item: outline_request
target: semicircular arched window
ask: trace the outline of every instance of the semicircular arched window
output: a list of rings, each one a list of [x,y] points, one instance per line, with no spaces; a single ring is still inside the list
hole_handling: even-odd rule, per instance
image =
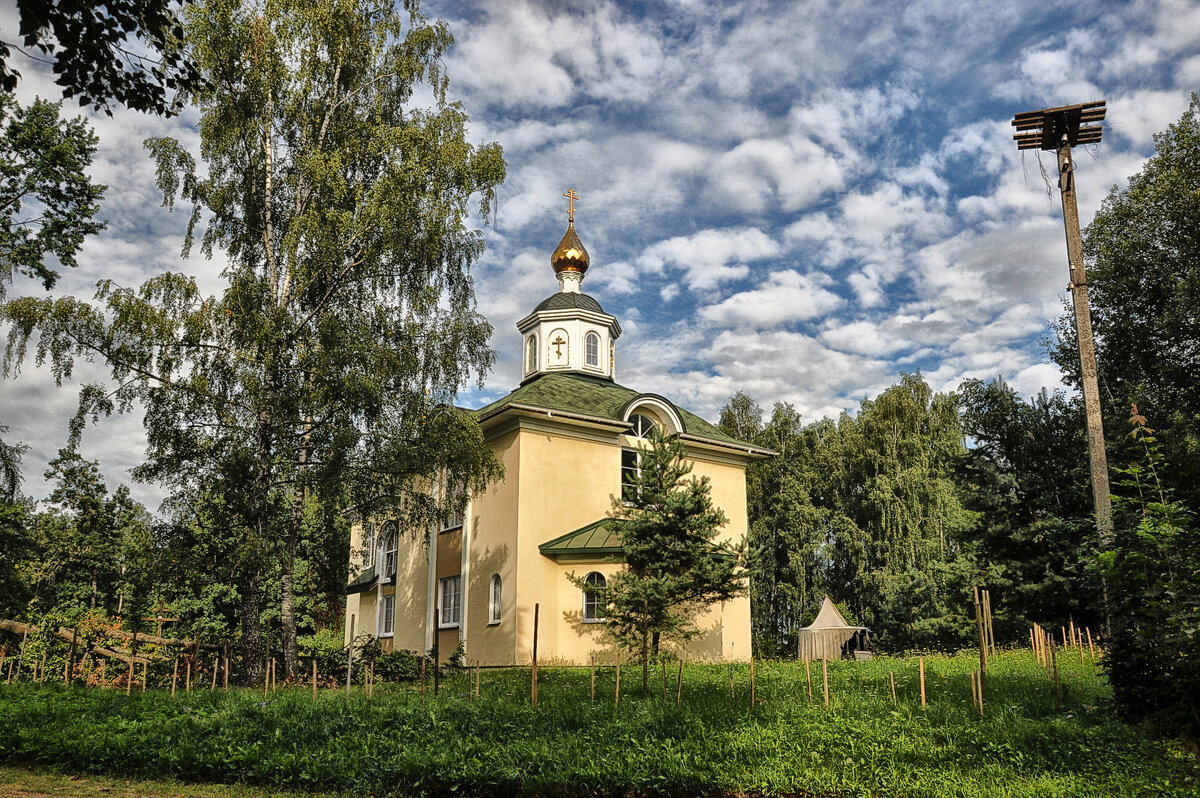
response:
[[[645,438],[649,436],[651,432],[659,427],[658,422],[646,414],[635,413],[629,417],[629,422],[633,428],[629,434],[634,437],[641,438]]]

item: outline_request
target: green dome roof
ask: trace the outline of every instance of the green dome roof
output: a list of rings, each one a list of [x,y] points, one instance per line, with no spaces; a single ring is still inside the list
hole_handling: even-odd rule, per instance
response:
[[[538,304],[534,311],[566,309],[580,309],[603,313],[603,309],[597,300],[585,294],[572,292],[560,292],[552,295]]]

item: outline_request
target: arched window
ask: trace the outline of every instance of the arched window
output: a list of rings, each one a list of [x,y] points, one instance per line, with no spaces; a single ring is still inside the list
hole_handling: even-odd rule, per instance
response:
[[[494,574],[491,579],[491,584],[489,606],[489,624],[497,624],[501,622],[502,608],[502,580],[500,574]]]
[[[527,354],[526,373],[536,370],[538,362],[538,352],[537,339],[536,335],[531,335],[527,341]]]
[[[600,339],[598,335],[594,333],[588,333],[585,339],[586,344],[585,348],[586,354],[586,365],[592,367],[599,367],[599,355]]]
[[[639,438],[645,438],[649,436],[651,431],[658,428],[658,424],[655,420],[644,414],[634,414],[629,417],[629,422],[632,427],[631,436]]]
[[[585,586],[583,590],[583,621],[588,622],[598,622],[606,619],[606,578],[598,572],[590,572],[584,579]]]

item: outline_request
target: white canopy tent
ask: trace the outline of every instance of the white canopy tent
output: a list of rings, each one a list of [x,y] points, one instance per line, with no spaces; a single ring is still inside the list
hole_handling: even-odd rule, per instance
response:
[[[799,629],[798,658],[803,660],[840,659],[842,646],[857,633],[866,629],[866,627],[850,625],[829,596],[825,595],[819,611],[813,623]]]

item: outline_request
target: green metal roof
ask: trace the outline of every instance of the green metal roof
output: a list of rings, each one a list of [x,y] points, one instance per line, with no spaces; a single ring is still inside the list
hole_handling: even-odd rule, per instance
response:
[[[622,411],[631,400],[643,394],[605,379],[578,373],[551,373],[538,375],[504,397],[475,411],[481,421],[501,412],[510,405],[522,405],[584,415],[605,420],[622,421]],[[769,454],[767,450],[725,435],[716,427],[693,413],[673,405],[684,425],[683,433],[687,436],[744,449],[751,448],[762,454]]]
[[[602,555],[619,556],[623,553],[621,538],[618,529],[621,522],[613,519],[606,518],[599,520],[540,545],[539,550],[543,555],[555,558],[564,555]]]
[[[546,310],[569,309],[579,309],[588,310],[600,313],[604,312],[599,302],[589,295],[573,292],[559,292],[550,296],[537,305],[533,312]]]

